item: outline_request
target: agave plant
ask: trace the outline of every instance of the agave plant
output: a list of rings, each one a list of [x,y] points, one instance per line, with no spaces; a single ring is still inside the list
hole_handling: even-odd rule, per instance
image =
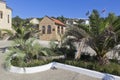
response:
[[[108,60],[106,56],[106,53],[117,45],[118,45],[120,37],[120,18],[119,18],[112,13],[109,14],[108,17],[104,18],[100,17],[100,16],[97,10],[93,10],[93,11],[90,16],[89,18],[90,20],[90,24],[89,26],[85,26],[81,25],[72,27],[68,29],[65,35],[68,39],[68,37],[71,38],[71,39],[79,44],[75,58],[75,59],[79,59],[81,54],[81,50],[83,49],[85,44],[89,45],[94,51],[95,49],[95,51],[97,55],[97,57],[101,64],[106,64]]]

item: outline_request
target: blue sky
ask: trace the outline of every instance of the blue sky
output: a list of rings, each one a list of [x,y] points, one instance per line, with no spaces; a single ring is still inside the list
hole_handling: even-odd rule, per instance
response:
[[[69,18],[87,18],[87,16],[85,15],[89,10],[90,12],[94,9],[96,9],[100,12],[104,9],[106,10],[104,14],[100,14],[106,16],[109,12],[113,12],[117,15],[120,15],[120,9],[119,4],[120,6],[120,0],[6,0],[9,7],[11,7],[13,10],[13,17],[18,15],[19,16],[23,18],[36,17],[44,17],[45,15],[57,17],[57,16],[61,16],[62,15]]]

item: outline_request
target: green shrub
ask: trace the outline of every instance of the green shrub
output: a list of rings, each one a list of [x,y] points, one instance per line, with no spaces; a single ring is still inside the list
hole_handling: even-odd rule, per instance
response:
[[[47,61],[40,60],[34,59],[36,60],[31,60],[31,61],[26,63],[25,61],[21,61],[17,58],[16,58],[12,60],[11,59],[11,63],[13,66],[24,67],[33,67],[42,65],[50,63],[52,60],[45,60]]]
[[[25,65],[25,62],[20,59],[21,58],[16,57],[15,58],[11,60],[11,64],[14,66],[20,66],[20,67]]]
[[[112,74],[120,76],[120,70],[115,69],[115,70],[112,71]]]

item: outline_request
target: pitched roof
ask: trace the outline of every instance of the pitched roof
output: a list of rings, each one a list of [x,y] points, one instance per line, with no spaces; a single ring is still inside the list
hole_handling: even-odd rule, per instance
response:
[[[55,23],[60,25],[64,26],[66,25],[62,22],[54,18],[50,18],[51,20],[55,22]]]

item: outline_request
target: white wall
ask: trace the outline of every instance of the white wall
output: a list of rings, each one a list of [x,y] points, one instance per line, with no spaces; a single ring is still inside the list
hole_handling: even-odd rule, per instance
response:
[[[30,23],[35,24],[33,25],[39,24],[39,20],[35,18],[34,17],[31,21],[30,19]]]
[[[0,17],[0,29],[5,29],[12,30],[11,25],[12,27],[12,10],[6,7],[6,3],[5,2],[1,2],[0,0],[0,11],[4,12],[3,13],[3,18],[1,19]],[[8,14],[9,16],[9,24],[8,21]]]

